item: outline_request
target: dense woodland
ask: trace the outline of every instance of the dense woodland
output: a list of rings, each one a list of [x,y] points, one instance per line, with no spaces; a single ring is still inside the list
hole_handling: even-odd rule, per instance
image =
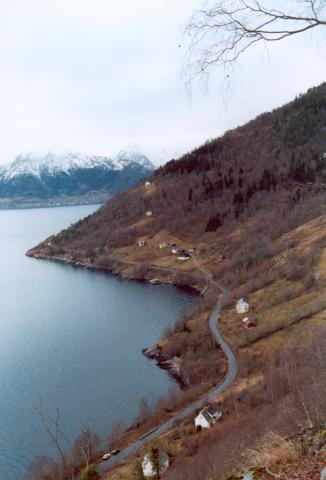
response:
[[[223,226],[229,226],[262,210],[278,209],[281,215],[307,196],[319,189],[326,180],[326,83],[300,96],[290,103],[269,113],[261,115],[251,122],[207,143],[177,160],[172,160],[157,170],[151,180],[155,188],[151,195],[144,195],[143,183],[116,196],[110,200],[96,213],[73,226],[54,238],[55,245],[53,253],[57,253],[58,247],[94,251],[98,255],[106,249],[131,244],[141,235],[153,235],[163,228],[181,238],[186,237],[194,239],[206,234],[217,232]],[[150,220],[142,222],[148,209],[154,213]]]

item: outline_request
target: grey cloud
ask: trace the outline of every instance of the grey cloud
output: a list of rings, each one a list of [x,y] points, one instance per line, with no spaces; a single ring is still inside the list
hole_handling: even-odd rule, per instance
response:
[[[158,162],[167,160],[232,127],[236,126],[265,110],[281,104],[307,88],[325,80],[326,65],[322,42],[309,44],[304,36],[272,47],[269,59],[261,49],[252,50],[243,60],[241,68],[232,79],[232,90],[225,96],[221,87],[224,72],[218,71],[212,78],[209,94],[204,95],[199,85],[195,86],[191,103],[185,94],[180,74],[185,56],[185,45],[181,35],[181,26],[195,5],[201,4],[200,0],[125,0],[121,1],[109,0],[28,0],[12,0],[1,5],[0,28],[0,59],[1,65],[0,88],[0,163],[8,163],[21,151],[62,147],[87,153],[111,154],[130,144],[137,143]]]

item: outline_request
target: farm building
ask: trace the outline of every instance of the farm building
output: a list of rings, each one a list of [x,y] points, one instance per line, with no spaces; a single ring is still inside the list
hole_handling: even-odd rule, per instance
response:
[[[253,322],[247,317],[246,317],[242,320],[244,328],[249,329],[251,329],[255,327],[256,326],[254,322]]]

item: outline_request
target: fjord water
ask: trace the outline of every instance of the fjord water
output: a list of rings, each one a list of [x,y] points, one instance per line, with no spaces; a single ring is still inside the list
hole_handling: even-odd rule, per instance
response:
[[[163,328],[172,322],[192,304],[193,297],[168,286],[153,286],[124,281],[109,275],[26,257],[25,252],[41,240],[94,211],[96,206],[80,206],[24,210],[0,211],[0,281],[1,303],[0,330],[0,479],[21,478],[35,455],[53,454],[50,442],[41,425],[36,410],[41,401],[49,419],[53,418],[55,409],[59,409],[61,426],[68,438],[72,441],[82,428],[88,427],[103,435],[113,423],[120,421],[130,422],[137,412],[139,401],[142,397],[154,399],[167,392],[172,383],[167,374],[141,355],[141,349],[152,344],[158,339]]]

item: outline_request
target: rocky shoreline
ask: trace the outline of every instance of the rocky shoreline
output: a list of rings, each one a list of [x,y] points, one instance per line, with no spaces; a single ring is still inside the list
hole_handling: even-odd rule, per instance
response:
[[[152,265],[141,264],[141,269],[137,262],[131,262],[121,259],[111,257],[108,261],[105,266],[97,264],[89,259],[85,258],[77,260],[67,254],[61,255],[51,255],[36,248],[32,248],[26,252],[26,256],[37,259],[41,259],[68,265],[78,268],[86,268],[90,270],[113,274],[123,279],[148,283],[156,285],[161,284],[173,285],[177,288],[184,289],[200,296],[205,296],[207,289],[207,278],[203,279],[199,284],[198,277],[192,278],[190,274],[184,272]],[[142,352],[148,359],[155,361],[157,366],[162,369],[167,371],[173,380],[183,389],[186,387],[187,383],[183,377],[181,371],[181,360],[177,357],[169,358],[161,348],[159,344],[154,345],[143,349]]]
[[[115,257],[108,257],[105,265],[97,263],[89,259],[85,258],[78,260],[69,255],[51,255],[43,251],[38,251],[33,248],[26,252],[26,256],[33,258],[46,260],[81,268],[86,268],[90,270],[109,273],[124,279],[148,283],[154,285],[163,284],[172,285],[200,295],[205,295],[207,288],[207,279],[198,280],[198,278],[192,278],[191,273],[166,267],[162,267],[152,264],[142,264],[125,260]]]
[[[157,344],[149,348],[145,348],[141,351],[148,359],[156,361],[156,365],[160,368],[164,370],[168,371],[169,375],[178,383],[181,389],[185,388],[187,384],[184,379],[181,373],[181,363],[178,357],[169,358],[160,348],[161,347]]]

